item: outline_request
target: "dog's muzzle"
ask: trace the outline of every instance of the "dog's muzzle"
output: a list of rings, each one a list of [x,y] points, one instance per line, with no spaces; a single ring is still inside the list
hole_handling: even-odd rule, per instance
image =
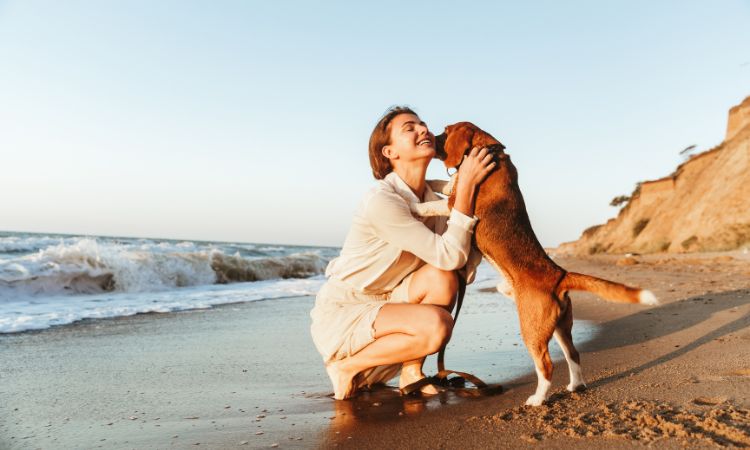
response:
[[[435,136],[436,143],[435,146],[435,158],[439,159],[443,161],[447,158],[447,154],[444,147],[447,136],[446,133],[442,133],[442,134]]]

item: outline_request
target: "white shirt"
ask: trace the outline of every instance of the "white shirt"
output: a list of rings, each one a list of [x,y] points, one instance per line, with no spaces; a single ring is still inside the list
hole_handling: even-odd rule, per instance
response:
[[[351,228],[345,240],[340,256],[331,261],[326,270],[326,276],[337,279],[362,292],[377,294],[391,291],[409,274],[427,263],[443,270],[456,270],[466,266],[464,276],[469,283],[473,280],[476,267],[481,261],[481,255],[471,244],[473,230],[477,220],[453,209],[449,218],[443,217],[420,218],[412,215],[408,204],[420,201],[411,189],[395,172],[391,172],[365,195],[354,216]],[[426,185],[423,201],[432,201],[441,199]]]

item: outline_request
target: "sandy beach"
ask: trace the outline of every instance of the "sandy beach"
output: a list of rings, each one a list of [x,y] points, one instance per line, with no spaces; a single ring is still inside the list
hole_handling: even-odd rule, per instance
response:
[[[575,333],[589,389],[572,395],[564,390],[568,374],[555,343],[551,345],[556,365],[553,396],[545,407],[533,408],[521,406],[536,384],[531,362],[515,330],[493,328],[493,324],[516,313],[510,302],[492,294],[469,297],[448,351],[448,367],[472,372],[489,382],[502,384],[506,392],[492,397],[466,398],[450,391],[431,398],[402,398],[392,389],[382,389],[342,402],[332,401],[326,375],[308,335],[310,296],[221,306],[212,309],[86,321],[47,330],[0,335],[0,448],[414,448],[631,448],[657,443],[662,448],[750,446],[750,257],[738,252],[719,254],[658,255],[630,258],[611,256],[558,259],[563,267],[650,288],[665,302],[658,308],[607,303],[585,294],[574,294]],[[427,361],[427,372],[434,371],[434,362]]]

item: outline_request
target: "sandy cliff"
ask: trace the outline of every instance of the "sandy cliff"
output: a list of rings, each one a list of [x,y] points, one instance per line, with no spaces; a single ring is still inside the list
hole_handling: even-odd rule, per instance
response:
[[[600,253],[634,253],[711,251],[735,249],[750,245],[750,96],[740,104],[730,109],[726,136],[724,142],[712,149],[694,156],[680,166],[669,176],[657,180],[642,182],[617,216],[604,224],[587,229],[577,241],[563,244],[558,248],[558,253],[580,255]]]

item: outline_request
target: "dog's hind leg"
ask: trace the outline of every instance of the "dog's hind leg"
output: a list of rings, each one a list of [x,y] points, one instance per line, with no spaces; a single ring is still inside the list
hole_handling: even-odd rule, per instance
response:
[[[570,382],[567,387],[567,391],[574,392],[586,387],[584,380],[580,363],[580,357],[578,352],[574,345],[572,337],[572,327],[573,323],[572,308],[572,304],[566,292],[563,302],[565,303],[566,307],[562,313],[554,332],[554,337],[564,353],[569,369]]]
[[[517,306],[532,303],[534,306],[519,308],[519,315],[521,319],[521,332],[528,350],[534,362],[538,380],[536,392],[528,398],[525,404],[532,406],[539,406],[548,399],[551,388],[553,366],[549,351],[548,345],[555,329],[559,314],[559,310],[556,304],[551,308],[549,304],[542,304],[546,302],[533,301],[517,302]]]
[[[540,406],[548,399],[551,388],[551,381],[553,369],[553,365],[549,354],[548,341],[543,343],[535,343],[532,347],[527,344],[534,360],[538,382],[536,390],[534,394],[528,398],[525,404],[532,406]]]

